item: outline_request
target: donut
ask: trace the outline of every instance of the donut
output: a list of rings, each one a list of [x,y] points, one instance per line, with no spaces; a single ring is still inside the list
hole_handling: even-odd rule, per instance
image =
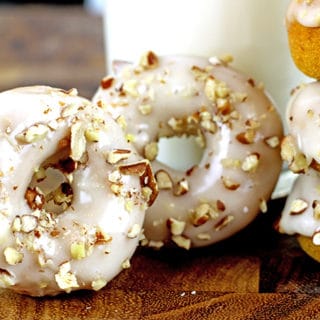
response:
[[[318,81],[311,82],[299,85],[294,91],[289,101],[286,112],[286,121],[288,125],[288,135],[282,140],[281,152],[283,160],[288,163],[288,165],[292,172],[297,173],[306,173],[310,167],[318,171],[320,170],[320,144],[316,142],[320,139],[319,121],[320,105],[320,82]]]
[[[279,222],[277,226],[279,232],[291,235],[295,235],[302,249],[311,257],[320,262],[320,196],[319,192],[320,178],[319,173],[312,169],[311,168],[307,173],[299,175],[287,199]]]
[[[292,57],[297,67],[306,75],[316,79],[320,79],[320,61],[319,57],[320,45],[320,0],[292,0],[287,10],[286,21],[289,45]]]
[[[289,101],[287,108],[286,121],[288,125],[288,133],[281,143],[281,153],[283,160],[287,163],[290,170],[298,175],[297,179],[287,199],[282,213],[279,222],[276,227],[280,233],[285,233],[291,235],[295,235],[302,249],[311,257],[320,262],[320,196],[319,192],[320,178],[320,144],[318,143],[320,136],[319,124],[320,102],[320,81],[314,81],[309,83],[299,85],[294,91]]]
[[[123,128],[127,137],[134,145],[140,154],[151,162],[159,192],[157,199],[152,207],[148,208],[144,225],[144,238],[141,244],[149,247],[176,246],[186,249],[209,245],[229,237],[249,224],[260,211],[266,211],[266,206],[281,170],[280,143],[283,133],[281,120],[272,102],[260,87],[256,85],[253,79],[242,74],[230,67],[227,62],[219,59],[179,55],[175,56],[157,56],[153,51],[145,52],[137,64],[117,63],[114,74],[104,77],[93,98],[94,103],[103,105]],[[200,162],[186,170],[178,170],[160,162],[157,158],[159,151],[159,140],[164,137],[193,137],[203,152]]]
[[[148,159],[142,159],[126,140],[121,129],[104,109],[77,95],[76,89],[66,91],[45,86],[31,86],[10,90],[0,93],[0,272],[0,286],[31,296],[55,295],[81,289],[98,290],[102,288],[123,269],[130,267],[130,259],[138,244],[146,209],[152,202],[156,194],[156,186]]]

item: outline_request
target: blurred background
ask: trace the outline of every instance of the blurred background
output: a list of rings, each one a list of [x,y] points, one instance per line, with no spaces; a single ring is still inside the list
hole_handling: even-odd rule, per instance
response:
[[[104,0],[31,0],[33,1],[27,0],[0,0],[0,5],[19,5],[33,4],[62,5],[84,5],[85,8],[95,13],[101,13]]]
[[[49,4],[56,4],[60,5],[75,4],[83,4],[85,0],[44,0],[35,0],[31,1],[23,0],[0,0],[0,3],[3,4],[3,3],[8,4]]]
[[[35,3],[39,4],[43,3],[44,4],[59,4],[63,5],[72,4],[83,4],[85,0],[81,1],[81,0],[43,0],[35,0],[31,1],[23,0],[0,0],[0,3],[11,4],[35,4]]]

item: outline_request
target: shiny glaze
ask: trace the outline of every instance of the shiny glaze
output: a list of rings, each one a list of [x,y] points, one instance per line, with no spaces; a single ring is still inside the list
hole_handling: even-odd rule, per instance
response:
[[[305,155],[308,163],[314,160],[320,164],[320,144],[316,142],[320,140],[320,124],[319,120],[320,108],[320,82],[315,81],[309,83],[303,84],[297,87],[288,103],[286,119],[290,136],[293,137],[298,149]]]
[[[320,200],[319,188],[320,178],[317,172],[311,169],[305,174],[299,175],[294,185],[292,190],[287,199],[279,224],[279,232],[290,234],[299,234],[304,236],[311,237],[318,231],[320,230],[320,219],[315,216],[315,203]],[[305,208],[299,212],[295,212],[294,208],[296,200],[305,202]]]
[[[292,0],[288,8],[287,15],[287,21],[290,22],[296,21],[300,24],[306,27],[320,27],[320,0]]]
[[[124,185],[123,193],[132,193],[132,198],[117,195],[111,191],[108,176],[117,169],[120,164],[133,163],[142,159],[125,140],[121,130],[106,112],[85,99],[77,96],[74,90],[69,92],[42,86],[13,89],[0,94],[0,188],[0,286],[33,296],[51,295],[85,288],[98,290],[121,271],[123,267],[129,267],[128,262],[138,243],[140,232],[131,237],[127,236],[133,226],[141,228],[147,203],[142,195],[139,177],[132,175],[119,175]],[[87,158],[72,174],[71,185],[74,193],[72,205],[58,215],[45,210],[31,209],[26,200],[25,193],[36,169],[57,151],[60,142],[70,135],[70,129],[76,123],[85,127],[97,119],[98,142],[86,140],[85,152]],[[50,129],[45,137],[36,142],[24,143],[17,138],[19,134],[36,124],[50,125]],[[106,154],[116,148],[130,150],[131,154],[129,158],[116,164],[106,163]],[[38,225],[31,231],[21,231],[19,226],[14,226],[14,219],[24,216],[37,217]],[[22,255],[21,261],[10,264],[4,254],[7,248]],[[81,256],[81,248],[77,251],[77,244],[85,246],[85,257]],[[58,284],[59,277],[66,281],[65,285]],[[133,199],[130,211],[125,204]],[[75,244],[76,253],[71,254],[71,246]],[[74,111],[67,114],[67,107]]]
[[[320,108],[320,81],[316,81],[305,84],[303,84],[296,88],[288,104],[286,118],[289,132],[282,146],[282,153],[285,160],[289,159],[286,156],[288,148],[285,147],[285,141],[291,141],[290,143],[293,147],[292,158],[289,154],[289,158],[295,163],[295,157],[299,157],[301,166],[293,166],[298,169],[295,172],[300,174],[286,202],[279,225],[281,232],[291,234],[298,234],[309,237],[313,236],[320,226],[320,220],[315,213],[315,204],[319,200],[319,181],[320,145],[318,142],[320,138],[320,124],[319,120]],[[295,213],[294,204],[296,208],[299,203],[305,208],[301,212],[297,209],[298,213]],[[292,165],[289,160],[289,166],[292,170]]]
[[[282,137],[282,126],[280,118],[271,101],[262,89],[258,88],[250,77],[241,74],[223,62],[214,58],[210,59],[190,56],[176,56],[158,57],[154,56],[155,63],[149,67],[142,67],[141,64],[120,66],[116,75],[104,79],[93,100],[102,101],[115,119],[125,118],[125,132],[130,135],[139,152],[144,153],[144,147],[153,142],[157,142],[161,136],[193,135],[204,138],[203,157],[198,165],[185,172],[172,169],[156,160],[152,161],[154,172],[165,171],[171,178],[173,188],[160,191],[157,200],[147,211],[144,227],[146,239],[141,244],[158,247],[174,243],[181,247],[188,248],[208,245],[226,238],[243,228],[252,221],[269,198],[281,170],[280,148],[278,143]],[[205,88],[210,79],[215,79],[217,86],[221,85],[228,90],[227,96],[210,99],[211,90],[208,94]],[[247,173],[241,167],[248,155],[259,155],[259,165]],[[202,115],[202,111],[206,111],[216,126],[215,132],[206,129],[198,122]],[[184,119],[185,123],[195,122],[195,129],[191,133],[187,126],[180,130],[170,127],[172,120]],[[240,142],[240,135],[254,127],[254,138],[250,143]],[[182,181],[189,183],[186,191],[180,195],[175,195],[174,188]],[[150,112],[144,115],[138,109],[142,104],[151,106]],[[217,106],[224,101],[231,107],[224,109]],[[265,142],[269,138],[273,138],[275,143],[272,147]],[[135,85],[128,91],[122,90],[130,83]],[[233,187],[223,182],[227,180],[234,182]],[[205,214],[199,212],[205,207],[210,210]],[[201,217],[195,222],[196,211]],[[196,70],[203,70],[202,75],[197,74]]]

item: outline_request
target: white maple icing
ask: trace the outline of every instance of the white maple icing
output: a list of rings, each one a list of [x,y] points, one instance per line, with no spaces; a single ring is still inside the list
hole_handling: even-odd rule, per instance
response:
[[[11,90],[0,93],[0,282],[0,286],[33,296],[51,295],[81,289],[90,289],[99,290],[121,271],[123,262],[127,265],[138,243],[147,202],[142,192],[142,185],[138,175],[129,174],[127,168],[125,173],[119,171],[121,167],[135,163],[147,164],[124,138],[121,129],[103,109],[76,95],[75,91],[68,92],[43,86],[36,86]],[[67,175],[73,192],[72,204],[59,213],[54,213],[42,206],[44,201],[41,197],[41,191],[37,190],[37,198],[31,202],[32,208],[27,200],[26,191],[30,189],[30,182],[34,174],[46,160],[51,158],[64,143],[71,159],[70,163],[78,167]],[[130,154],[115,161],[108,160],[117,149],[125,150]]]
[[[280,232],[290,234],[300,234],[311,238],[316,232],[320,230],[320,218],[315,211],[320,209],[316,204],[320,199],[320,178],[318,173],[311,169],[305,174],[299,175],[288,197],[280,219],[279,226]],[[302,208],[301,210],[295,209],[298,205]]]
[[[320,82],[316,81],[309,83],[300,85],[294,92],[288,104],[287,109],[286,121],[287,121],[289,133],[294,139],[299,150],[305,155],[309,163],[313,159],[320,163],[320,145],[315,141],[320,141]]]
[[[320,225],[319,206],[317,205],[320,199],[320,179],[319,174],[320,152],[319,142],[320,136],[320,81],[315,81],[309,83],[303,84],[296,88],[288,104],[286,118],[289,132],[282,146],[282,153],[285,160],[289,160],[289,168],[293,169],[297,173],[301,173],[292,189],[282,213],[279,225],[281,232],[291,234],[300,234],[311,238],[315,233],[319,231]],[[286,147],[288,140],[290,148]]]
[[[320,27],[320,0],[292,0],[288,8],[287,15],[287,21],[290,22],[297,21],[302,25],[308,27]]]
[[[152,207],[148,209],[144,225],[146,242],[150,246],[160,247],[171,240],[181,247],[187,248],[208,245],[226,238],[243,228],[254,219],[260,210],[264,210],[281,170],[280,150],[279,143],[282,137],[282,125],[279,115],[264,91],[256,86],[253,80],[235,70],[219,60],[188,56],[173,56],[159,57],[149,52],[142,59],[139,65],[118,65],[118,74],[104,78],[92,101],[103,103],[115,119],[122,124],[125,132],[140,153],[146,155],[146,146],[155,146],[161,136],[194,135],[203,146],[203,156],[199,164],[186,172],[174,170],[152,159],[152,165],[159,183],[159,195]]]

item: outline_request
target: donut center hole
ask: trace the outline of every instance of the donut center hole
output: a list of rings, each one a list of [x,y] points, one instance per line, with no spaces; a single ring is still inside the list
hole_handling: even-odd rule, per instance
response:
[[[158,144],[158,155],[156,159],[160,162],[164,164],[173,169],[180,171],[186,171],[194,166],[199,164],[203,156],[204,148],[200,146],[197,140],[197,136],[189,135],[191,136],[186,136],[160,137]]]
[[[30,208],[34,210],[37,209],[43,209],[48,212],[59,214],[63,212],[71,206],[73,200],[72,177],[72,173],[76,170],[77,164],[69,156],[69,149],[67,148],[62,150],[50,157],[36,169],[25,193],[25,197]]]

